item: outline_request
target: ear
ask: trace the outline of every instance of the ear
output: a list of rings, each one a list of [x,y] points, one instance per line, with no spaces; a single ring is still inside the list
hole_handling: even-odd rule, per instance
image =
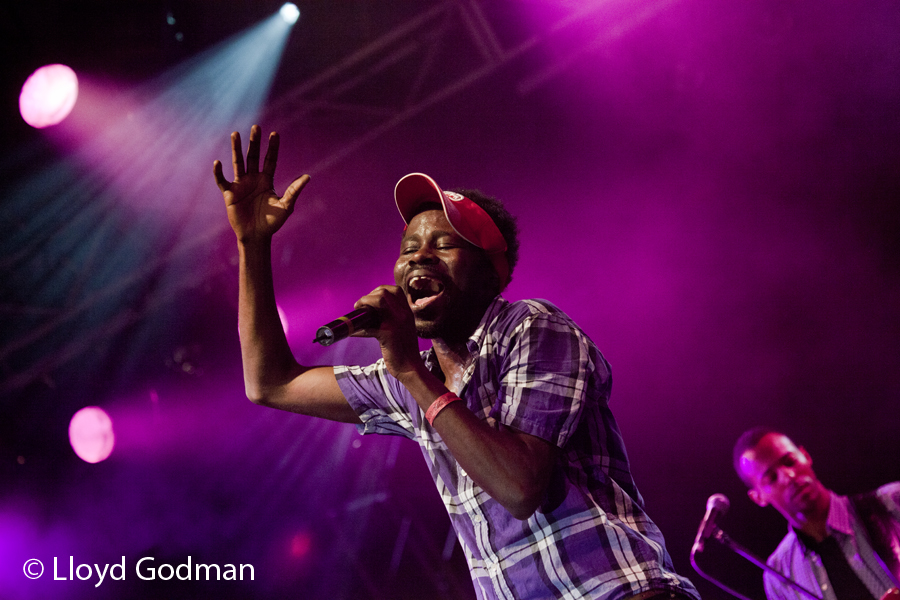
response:
[[[749,498],[756,504],[761,507],[764,507],[768,505],[768,502],[761,498],[757,490],[753,488],[750,488],[747,493]]]

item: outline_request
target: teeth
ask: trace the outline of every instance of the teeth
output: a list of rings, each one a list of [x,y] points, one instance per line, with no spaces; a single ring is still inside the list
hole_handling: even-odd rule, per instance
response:
[[[436,279],[426,276],[413,276],[408,283],[408,292],[413,300],[416,301],[439,294],[443,289],[443,284]]]
[[[433,291],[437,291],[441,287],[440,283],[430,277],[420,276],[416,276],[409,280],[409,286],[416,289],[430,289]]]

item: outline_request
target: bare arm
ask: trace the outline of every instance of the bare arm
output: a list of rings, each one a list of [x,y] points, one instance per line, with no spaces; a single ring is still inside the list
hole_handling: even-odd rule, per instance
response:
[[[556,446],[537,437],[509,428],[494,429],[477,417],[461,402],[452,402],[434,418],[434,427],[459,464],[480,487],[518,519],[528,519],[544,500],[559,450]],[[423,411],[448,390],[434,375],[425,369],[423,364],[422,371],[408,374],[400,380],[410,391]]]
[[[518,519],[524,520],[530,517],[544,500],[559,450],[555,445],[534,436],[508,428],[495,429],[477,417],[461,402],[454,402],[446,407],[435,419],[433,425],[459,464],[476,483]],[[381,286],[356,303],[356,307],[369,306],[377,309],[383,318],[379,330],[366,332],[378,339],[388,370],[404,385],[424,412],[439,397],[449,391],[457,393],[458,389],[450,389],[426,368],[418,351],[414,319],[403,292],[395,286]]]
[[[248,146],[246,169],[242,153],[240,135],[236,132],[231,135],[234,182],[225,180],[220,161],[214,163],[215,180],[224,197],[229,220],[237,238],[239,257],[239,329],[246,393],[253,403],[343,422],[359,423],[359,419],[347,402],[338,386],[331,367],[305,367],[297,363],[285,337],[276,308],[271,263],[271,240],[292,212],[297,198],[310,179],[307,174],[293,181],[280,198],[274,190],[273,183],[279,148],[279,139],[276,133],[271,133],[262,171],[259,170],[260,128],[253,125]]]
[[[559,449],[545,440],[508,428],[494,429],[474,415],[462,402],[453,402],[435,417],[433,425],[459,464],[479,486],[508,510],[516,519],[525,520],[533,514],[545,498],[554,464],[558,457]],[[436,399],[448,390],[433,374],[423,369],[423,373],[410,374],[400,381],[410,390],[423,411]]]

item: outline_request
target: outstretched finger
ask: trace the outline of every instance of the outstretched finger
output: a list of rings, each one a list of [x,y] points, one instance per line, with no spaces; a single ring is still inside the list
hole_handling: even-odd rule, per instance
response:
[[[260,129],[258,125],[252,125],[250,133],[250,139],[248,144],[247,161],[247,173],[259,173],[260,142]]]
[[[231,185],[224,177],[222,163],[218,160],[214,160],[214,178],[217,185],[221,192],[225,192],[229,190]]]
[[[234,178],[237,179],[245,174],[245,170],[242,149],[240,133],[235,131],[231,134],[232,150],[232,160],[234,172]]]
[[[277,132],[272,132],[269,137],[268,146],[263,165],[263,173],[273,180],[277,162],[280,144],[280,138]]]
[[[287,210],[291,211],[296,200],[301,192],[310,181],[310,177],[307,173],[292,182],[285,191],[282,200],[284,203]]]

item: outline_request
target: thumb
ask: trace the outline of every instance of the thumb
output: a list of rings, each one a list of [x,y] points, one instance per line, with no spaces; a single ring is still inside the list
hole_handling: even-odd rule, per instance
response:
[[[214,166],[213,173],[215,182],[218,187],[223,193],[229,190],[231,184],[224,178],[222,164],[219,160],[214,160]]]
[[[290,210],[301,192],[310,181],[310,175],[305,174],[296,179],[289,185],[281,199],[287,209]]]

